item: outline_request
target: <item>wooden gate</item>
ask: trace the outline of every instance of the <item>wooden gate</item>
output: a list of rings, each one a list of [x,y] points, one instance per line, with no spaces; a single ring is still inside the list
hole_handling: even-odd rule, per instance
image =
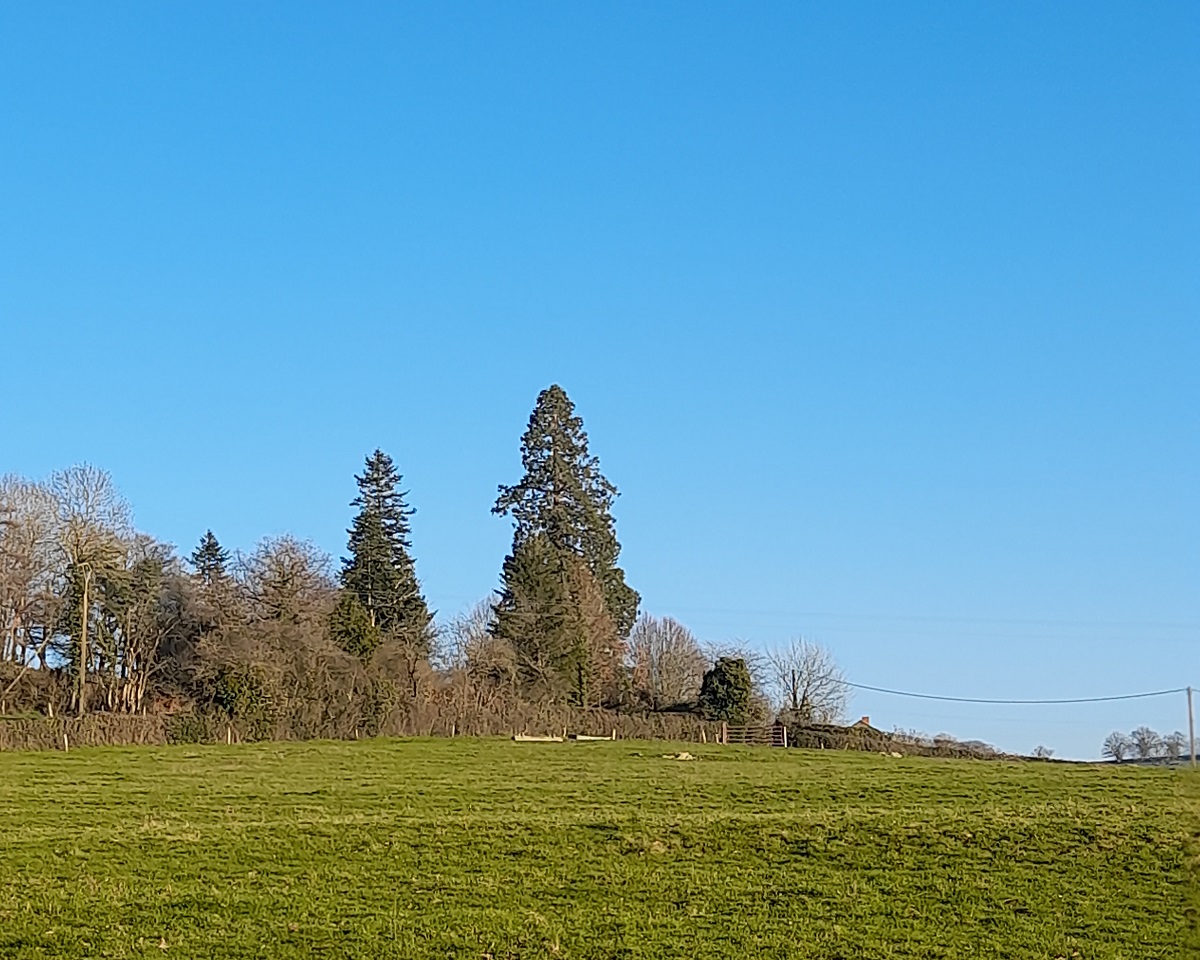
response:
[[[733,726],[726,724],[722,724],[722,742],[726,744],[732,744],[788,747],[788,737],[787,728],[781,723],[769,724]]]

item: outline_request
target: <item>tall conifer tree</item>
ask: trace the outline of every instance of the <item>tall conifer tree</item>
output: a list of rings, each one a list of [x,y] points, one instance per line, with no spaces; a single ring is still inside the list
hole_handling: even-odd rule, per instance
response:
[[[515,524],[512,551],[505,562],[495,632],[510,641],[521,657],[534,664],[552,664],[577,702],[593,701],[598,671],[607,677],[637,616],[639,595],[626,584],[623,570],[616,564],[620,550],[610,509],[618,491],[601,473],[598,459],[589,453],[587,436],[570,400],[561,386],[553,385],[540,394],[521,443],[525,475],[517,485],[500,487],[493,513],[512,516]]]
[[[582,556],[601,587],[609,613],[621,636],[626,638],[636,619],[640,595],[626,584],[623,570],[617,564],[620,549],[610,509],[619,491],[600,471],[599,459],[590,454],[584,427],[564,389],[556,384],[541,392],[521,442],[524,477],[517,485],[500,487],[493,513],[512,515],[515,523],[514,543],[525,541],[537,532],[546,536],[552,547]]]
[[[234,612],[238,604],[239,596],[232,578],[228,576],[228,565],[231,558],[229,551],[223,548],[210,528],[187,559],[194,570],[198,589],[196,596],[197,602],[193,610],[200,633],[207,634],[218,630]]]
[[[420,589],[411,552],[409,517],[415,512],[405,501],[407,494],[399,489],[401,477],[390,457],[378,448],[366,461],[364,473],[356,478],[359,494],[351,503],[359,509],[349,530],[348,557],[344,558],[341,579],[344,587],[354,593],[381,635],[400,638],[428,653],[431,614]]]
[[[205,584],[210,585],[224,577],[230,555],[221,545],[210,528],[205,534],[189,558],[191,564],[197,575]]]

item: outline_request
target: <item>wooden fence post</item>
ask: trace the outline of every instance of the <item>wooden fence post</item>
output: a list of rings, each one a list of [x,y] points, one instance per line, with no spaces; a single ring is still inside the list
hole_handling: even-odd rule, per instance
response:
[[[729,742],[728,737],[728,725],[727,721],[722,721],[721,728],[721,743],[726,746]]]

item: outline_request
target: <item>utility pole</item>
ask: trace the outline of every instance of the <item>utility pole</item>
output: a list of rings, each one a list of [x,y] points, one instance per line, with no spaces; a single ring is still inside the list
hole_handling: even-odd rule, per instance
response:
[[[1197,765],[1194,723],[1193,700],[1193,694],[1192,687],[1188,685],[1187,690],[1189,725],[1189,740],[1190,762],[1193,770]]]

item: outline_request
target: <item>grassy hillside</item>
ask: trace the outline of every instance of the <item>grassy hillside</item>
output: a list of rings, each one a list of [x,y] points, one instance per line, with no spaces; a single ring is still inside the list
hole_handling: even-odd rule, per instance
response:
[[[547,745],[471,740],[272,744],[227,747],[106,749],[0,755],[0,957],[207,957],[734,958],[1161,958],[1181,956],[1197,902],[1186,859],[1199,821],[1195,776],[1169,770],[951,761],[747,748],[696,747],[697,762],[663,760],[667,745],[641,742]]]

